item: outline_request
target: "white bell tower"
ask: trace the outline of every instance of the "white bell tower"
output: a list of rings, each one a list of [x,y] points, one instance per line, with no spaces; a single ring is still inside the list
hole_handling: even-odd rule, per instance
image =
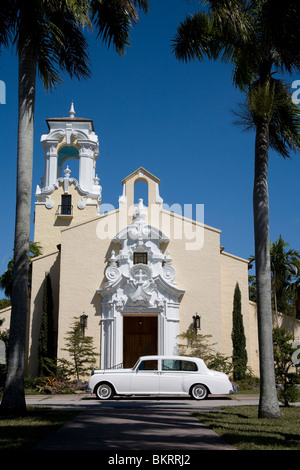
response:
[[[101,194],[102,190],[96,170],[96,164],[99,154],[99,146],[98,137],[94,131],[93,120],[75,117],[75,110],[72,102],[68,117],[46,119],[49,131],[40,138],[44,151],[44,173],[40,184],[36,189],[35,232],[35,241],[40,243],[44,253],[55,250],[60,241],[60,233],[63,228],[91,219],[98,216],[101,202]],[[63,170],[63,166],[69,160],[76,160],[79,166],[77,179],[73,177],[68,166]]]

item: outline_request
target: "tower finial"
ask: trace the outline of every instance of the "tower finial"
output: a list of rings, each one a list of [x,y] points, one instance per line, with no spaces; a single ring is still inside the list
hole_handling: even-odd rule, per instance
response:
[[[73,120],[75,113],[73,101],[71,103],[71,107],[69,112],[71,120],[72,118]]]

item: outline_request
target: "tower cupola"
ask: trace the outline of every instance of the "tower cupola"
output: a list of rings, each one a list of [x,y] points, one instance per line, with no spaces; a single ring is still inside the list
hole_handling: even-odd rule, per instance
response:
[[[61,242],[57,233],[53,238],[53,233],[60,232],[61,228],[93,218],[99,215],[102,189],[99,183],[100,180],[96,172],[96,164],[99,154],[99,142],[91,119],[75,117],[74,103],[72,102],[68,117],[54,118],[47,119],[48,133],[41,136],[41,143],[44,150],[44,171],[40,184],[36,189],[35,232],[35,240],[48,250]],[[75,160],[78,170],[74,176],[69,166]]]

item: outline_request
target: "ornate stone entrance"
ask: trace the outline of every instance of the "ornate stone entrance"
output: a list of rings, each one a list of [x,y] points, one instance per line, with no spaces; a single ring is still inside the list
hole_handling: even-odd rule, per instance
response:
[[[110,368],[122,363],[131,364],[139,351],[144,354],[151,350],[159,354],[176,354],[178,350],[179,320],[179,311],[180,301],[184,291],[177,288],[174,282],[175,272],[171,264],[169,253],[163,254],[161,246],[169,241],[157,228],[147,225],[145,220],[147,215],[140,199],[138,208],[134,215],[133,223],[125,228],[114,238],[113,242],[121,246],[117,255],[113,250],[105,274],[107,281],[98,293],[102,296],[101,368]],[[134,317],[142,319],[149,325],[156,317],[156,333],[150,331],[138,334],[138,324]],[[132,348],[124,344],[131,334],[130,340]],[[133,329],[130,334],[128,329],[130,324]]]

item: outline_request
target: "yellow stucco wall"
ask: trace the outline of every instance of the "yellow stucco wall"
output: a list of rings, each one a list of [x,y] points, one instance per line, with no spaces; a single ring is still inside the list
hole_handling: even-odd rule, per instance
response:
[[[98,210],[97,201],[92,201],[91,205],[87,205],[84,209],[78,209],[78,203],[82,201],[82,197],[75,188],[75,183],[73,182],[69,184],[69,189],[68,194],[72,195],[73,216],[58,216],[58,208],[61,204],[61,197],[64,193],[63,183],[60,183],[58,188],[50,195],[54,205],[50,210],[45,205],[45,204],[38,200],[35,205],[34,239],[35,242],[39,242],[41,244],[44,254],[57,250],[57,245],[61,243],[61,231],[65,228],[70,227],[84,221],[90,220],[98,215]]]
[[[253,337],[257,337],[257,322],[252,320],[256,315],[256,311],[252,310],[249,304],[248,285],[248,261],[227,253],[223,251],[220,256],[222,287],[222,323],[223,345],[223,351],[224,355],[230,357],[232,354],[232,343],[231,339],[232,327],[232,319],[234,292],[238,282],[241,293],[241,298],[243,321],[246,339],[246,346],[248,357],[248,365],[253,372],[257,373],[258,369],[258,354],[256,344],[253,344]]]
[[[59,306],[59,330],[58,347],[59,355],[64,356],[65,354],[62,350],[65,343],[64,339],[72,324],[75,317],[80,317],[83,313],[88,316],[86,335],[94,337],[94,344],[100,354],[100,333],[101,309],[101,299],[97,291],[103,281],[105,268],[110,254],[109,247],[111,243],[110,239],[100,240],[97,235],[97,228],[98,220],[94,220],[87,223],[83,223],[74,228],[66,229],[62,233],[61,264]]]
[[[36,375],[38,366],[38,341],[42,315],[43,311],[43,289],[45,276],[49,273],[51,281],[54,308],[53,313],[55,320],[55,330],[57,331],[58,304],[59,290],[59,282],[60,276],[59,272],[60,264],[60,255],[58,251],[32,259],[32,283],[31,288],[30,311],[28,322],[28,373],[32,376]]]

